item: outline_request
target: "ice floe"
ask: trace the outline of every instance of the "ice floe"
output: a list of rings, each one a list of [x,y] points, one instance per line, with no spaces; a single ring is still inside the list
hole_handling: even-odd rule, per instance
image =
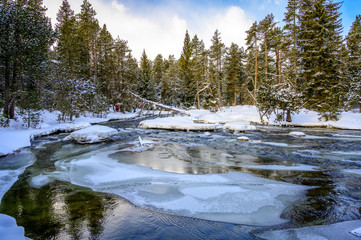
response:
[[[317,171],[316,169],[317,167],[309,165],[297,164],[299,165],[284,166],[286,165],[243,165],[242,167],[254,169],[274,170],[281,171]]]
[[[18,176],[24,172],[26,168],[35,162],[36,158],[34,154],[28,151],[24,151],[19,154],[11,156],[7,156],[7,157],[1,159],[0,174],[0,201],[4,195],[18,179]]]
[[[256,128],[255,126],[250,124],[250,122],[244,121],[239,121],[237,122],[232,122],[224,124],[223,128],[235,132],[235,133],[250,130],[256,130]]]
[[[352,234],[358,237],[361,237],[361,227],[356,229],[355,229],[351,231]]]
[[[147,120],[140,122],[139,127],[143,128],[152,129],[162,129],[173,130],[194,131],[212,131],[223,128],[221,124],[211,124],[195,123],[191,117],[170,117],[166,118],[162,118]]]
[[[242,137],[238,137],[237,140],[240,141],[249,141],[249,138],[244,136],[240,136]]]
[[[14,218],[4,214],[0,214],[0,235],[2,240],[24,240],[29,239],[24,236],[24,234],[25,232],[23,227],[21,227],[16,224],[16,220]]]
[[[302,132],[298,132],[294,131],[295,132],[290,132],[289,135],[296,137],[305,137],[306,135],[306,134]]]
[[[64,138],[65,141],[72,140],[82,144],[89,143],[98,143],[104,141],[109,140],[109,138],[117,134],[117,130],[109,127],[99,125],[95,125],[90,127],[73,132],[68,136]]]
[[[39,187],[55,179],[66,181],[98,191],[117,194],[129,200],[137,205],[172,213],[209,220],[265,226],[283,223],[287,220],[280,218],[281,214],[290,203],[299,200],[304,194],[308,187],[260,178],[247,173],[233,172],[222,174],[206,174],[202,175],[182,174],[161,171],[131,164],[124,164],[108,156],[116,151],[106,152],[100,151],[91,155],[85,154],[72,159],[62,158],[55,162],[56,172],[45,172],[33,177],[29,183],[35,187]]]

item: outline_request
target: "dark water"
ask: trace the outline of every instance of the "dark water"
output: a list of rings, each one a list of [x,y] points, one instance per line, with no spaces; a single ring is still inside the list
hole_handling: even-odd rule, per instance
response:
[[[14,217],[19,225],[25,228],[26,236],[33,239],[259,239],[253,234],[272,229],[284,229],[329,224],[352,220],[361,219],[361,175],[351,173],[345,170],[361,169],[361,132],[342,130],[299,128],[295,129],[257,126],[258,130],[235,135],[223,132],[215,132],[209,136],[201,132],[180,132],[138,129],[136,121],[116,122],[104,123],[120,130],[119,135],[114,137],[114,142],[94,145],[77,145],[43,138],[35,141],[31,150],[35,154],[37,161],[24,172],[10,190],[3,197],[0,208],[0,212]],[[166,213],[136,206],[117,195],[95,192],[91,189],[74,185],[66,181],[56,180],[39,188],[30,187],[29,178],[41,170],[54,171],[57,159],[88,153],[104,148],[116,146],[120,149],[130,147],[129,143],[140,137],[163,143],[151,150],[139,153],[118,151],[109,157],[126,164],[135,164],[149,168],[182,174],[196,174],[225,173],[229,171],[236,171],[249,173],[265,178],[290,183],[310,186],[306,193],[306,197],[301,199],[284,210],[281,216],[287,223],[266,227],[241,225],[203,220]],[[280,169],[276,166],[285,167],[302,164],[315,166],[316,171]],[[304,138],[298,138],[287,135],[292,131],[302,131],[308,135]],[[236,137],[240,135],[250,137],[250,142],[237,141]],[[275,169],[260,169],[255,166],[270,165]]]

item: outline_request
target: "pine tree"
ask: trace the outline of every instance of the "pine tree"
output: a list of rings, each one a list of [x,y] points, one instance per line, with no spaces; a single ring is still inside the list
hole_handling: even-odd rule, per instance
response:
[[[342,3],[335,3],[331,0],[306,0],[301,3],[300,14],[300,32],[299,41],[302,59],[301,64],[303,70],[301,87],[306,108],[319,112],[320,116],[326,120],[332,119],[336,119],[339,112],[340,87],[341,79],[340,68],[341,66],[339,53],[342,41],[341,36],[341,32],[342,28],[339,10]]]
[[[155,99],[154,83],[152,79],[152,67],[151,62],[148,58],[144,49],[140,60],[140,69],[139,82],[138,91],[140,94],[140,96],[146,99],[151,100],[155,100],[154,97]]]
[[[188,31],[186,31],[183,48],[180,58],[178,62],[179,68],[179,77],[183,85],[182,91],[181,96],[182,94],[182,103],[187,107],[188,107],[192,106],[194,102],[195,92],[195,85],[194,83],[191,68],[192,70],[192,51],[193,53],[192,45]]]
[[[197,35],[195,35],[192,40],[192,46],[193,51],[192,56],[193,56],[192,61],[192,72],[193,78],[195,82],[196,95],[197,107],[199,110],[201,107],[201,97],[202,91],[203,91],[208,88],[204,88],[205,81],[204,83],[204,81],[206,77],[207,65],[208,57],[204,44],[202,40],[199,40]]]
[[[15,108],[18,102],[22,101],[25,96],[18,91],[40,91],[42,83],[40,80],[44,77],[42,74],[45,70],[49,48],[55,40],[55,35],[52,29],[50,21],[45,15],[45,9],[42,5],[42,1],[30,1],[26,2],[6,1],[0,5],[0,78],[4,85],[1,91],[3,99],[4,114],[10,118],[14,118]],[[40,101],[38,99],[33,101]]]
[[[244,54],[239,48],[237,44],[232,43],[230,47],[227,52],[225,60],[225,69],[226,89],[225,93],[227,105],[231,105],[236,106],[237,104],[237,98],[240,91],[241,86],[245,80],[245,76],[243,68]]]
[[[220,35],[220,33],[216,30],[211,40],[212,44],[210,48],[210,57],[211,61],[213,61],[215,68],[215,75],[217,87],[218,97],[218,107],[221,108],[222,106],[222,87],[223,67],[223,59],[225,51],[225,46],[222,42]]]
[[[71,9],[69,4],[67,0],[63,0],[62,4],[57,15],[57,20],[56,29],[59,35],[58,35],[56,51],[57,55],[57,59],[61,62],[64,69],[70,73],[76,74],[77,70],[77,65],[79,58],[79,53],[78,49],[79,45],[78,39],[75,37],[77,36],[76,21],[74,13]]]
[[[360,41],[361,37],[361,15],[357,15],[346,38],[347,47],[348,53],[348,57],[347,61],[349,82],[347,85],[348,87],[347,95],[349,104],[351,107],[359,106],[359,111],[361,114],[361,45]]]
[[[178,75],[177,62],[173,54],[168,57],[167,64],[167,69],[164,75],[164,82],[165,84],[163,86],[161,95],[162,95],[163,102],[170,105],[176,106],[180,104],[180,96],[182,85],[181,87],[180,81]]]
[[[289,81],[293,86],[296,92],[298,91],[298,78],[299,74],[298,65],[300,54],[298,48],[298,39],[300,23],[299,22],[299,14],[300,0],[288,0],[287,11],[284,18],[285,26],[284,25],[286,41],[287,49],[286,53],[290,63],[289,70]]]
[[[274,17],[273,14],[269,14],[262,20],[260,22],[258,26],[258,30],[261,36],[261,44],[263,48],[263,59],[264,63],[261,72],[263,77],[262,78],[264,82],[264,83],[268,84],[268,81],[270,69],[269,59],[270,45],[270,39],[271,41],[273,31],[276,24],[274,21]]]
[[[164,83],[163,85],[164,64],[163,56],[160,54],[158,54],[154,60],[153,63],[152,73],[153,79],[155,85],[156,99],[157,101],[161,100],[160,92],[161,94]]]
[[[107,88],[111,85],[111,81],[114,76],[112,71],[115,67],[115,59],[113,51],[114,47],[114,41],[111,35],[108,31],[105,23],[99,34],[98,46],[97,47],[98,51],[97,56],[98,54],[98,61],[97,65],[98,65],[97,71],[98,81],[97,86],[98,92],[105,96],[110,100],[112,95],[110,89]]]
[[[95,17],[96,16],[96,12],[88,1],[89,0],[83,0],[81,7],[81,12],[77,16],[78,22],[78,26],[77,33],[78,31],[79,51],[80,56],[79,61],[79,65],[80,73],[87,79],[94,77],[97,70],[97,63],[96,46],[98,34],[100,29],[98,21]],[[96,78],[94,81],[97,82]]]
[[[255,106],[256,104],[257,95],[256,93],[259,84],[258,81],[258,62],[259,42],[260,38],[259,27],[257,23],[258,22],[254,22],[250,29],[245,32],[247,33],[246,42],[248,55],[247,60],[247,68],[253,84],[252,88],[253,92],[253,100]]]

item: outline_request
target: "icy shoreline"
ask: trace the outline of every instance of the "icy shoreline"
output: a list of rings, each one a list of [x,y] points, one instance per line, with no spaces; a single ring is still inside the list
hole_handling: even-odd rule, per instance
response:
[[[139,126],[143,128],[154,129],[177,130],[188,131],[214,131],[222,129],[237,133],[237,132],[257,130],[253,124],[262,124],[260,120],[256,106],[237,106],[233,107],[223,108],[215,113],[205,110],[188,110],[189,116],[165,117],[142,121]],[[89,127],[91,124],[113,120],[133,119],[139,116],[139,111],[134,113],[109,113],[106,118],[83,117],[75,119],[73,123],[57,123],[58,112],[52,113],[43,110],[39,129],[21,129],[21,123],[16,123],[7,128],[0,129],[0,156],[5,156],[31,145],[31,140],[38,137],[50,135],[59,132],[71,132]],[[320,121],[317,113],[313,111],[303,110],[296,114],[292,115],[292,123],[274,121],[276,116],[271,116],[267,124],[272,126],[307,127],[317,127],[334,128],[352,130],[361,130],[361,113],[345,112],[341,113],[339,121],[330,121],[324,122]]]

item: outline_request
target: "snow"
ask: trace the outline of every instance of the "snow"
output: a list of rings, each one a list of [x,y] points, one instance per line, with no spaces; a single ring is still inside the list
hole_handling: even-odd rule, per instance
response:
[[[255,130],[256,126],[249,124],[251,123],[262,124],[256,106],[235,106],[220,109],[219,111],[214,113],[207,110],[191,110],[187,112],[191,115],[190,116],[161,118],[142,121],[140,126],[144,128],[183,130],[191,130],[204,131],[224,128],[224,129],[236,132],[250,130]],[[276,116],[272,115],[267,123],[270,125],[276,125],[308,127],[317,127],[336,128],[361,130],[361,120],[360,113],[348,112],[341,112],[339,121],[321,121],[317,112],[303,109],[298,113],[294,113],[292,116],[292,122],[276,122]]]
[[[358,237],[361,237],[361,227],[356,229],[355,229],[351,231],[351,233]]]
[[[249,141],[249,138],[244,136],[240,136],[242,137],[238,137],[237,140],[242,141]]]
[[[106,151],[102,149],[91,153],[85,153],[76,157],[59,156],[55,164],[56,168],[55,172],[44,172],[32,177],[30,184],[34,187],[40,187],[56,179],[69,182],[73,184],[91,188],[95,191],[105,192],[120,195],[138,206],[154,209],[186,216],[209,220],[261,226],[280,224],[287,221],[281,218],[282,212],[293,202],[303,197],[308,187],[271,180],[240,172],[230,172],[222,174],[208,174],[200,175],[171,173],[131,164],[122,163],[109,156],[119,150],[113,148]]]
[[[305,137],[306,135],[306,134],[302,132],[298,132],[294,131],[295,132],[290,132],[289,135],[296,137]]]
[[[139,125],[139,127],[151,129],[162,129],[175,130],[196,131],[212,131],[223,128],[222,127],[222,125],[218,124],[208,124],[196,123],[194,122],[192,117],[187,116],[181,117],[182,116],[178,116],[176,117],[160,118],[142,121]]]
[[[87,128],[72,132],[70,135],[64,138],[64,141],[73,140],[77,142],[82,144],[93,143],[97,143],[105,141],[109,139],[113,136],[117,134],[118,132],[117,130],[106,126],[97,125],[95,126],[87,127]]]
[[[0,156],[4,156],[12,153],[22,148],[27,147],[31,145],[31,140],[37,137],[49,135],[58,132],[70,132],[86,128],[92,125],[90,123],[95,123],[102,122],[115,119],[121,120],[126,119],[130,119],[138,116],[138,113],[124,113],[126,114],[115,112],[116,113],[111,113],[105,118],[84,117],[84,116],[77,118],[71,123],[59,123],[57,120],[58,116],[60,113],[56,111],[52,112],[46,111],[42,111],[40,120],[41,120],[40,124],[37,129],[32,128],[28,129],[23,129],[20,122],[11,121],[10,127],[6,128],[0,128]]]
[[[256,128],[255,126],[250,124],[250,122],[242,121],[236,121],[238,122],[233,122],[224,124],[223,129],[228,129],[234,132],[239,132],[249,130],[256,130]]]

